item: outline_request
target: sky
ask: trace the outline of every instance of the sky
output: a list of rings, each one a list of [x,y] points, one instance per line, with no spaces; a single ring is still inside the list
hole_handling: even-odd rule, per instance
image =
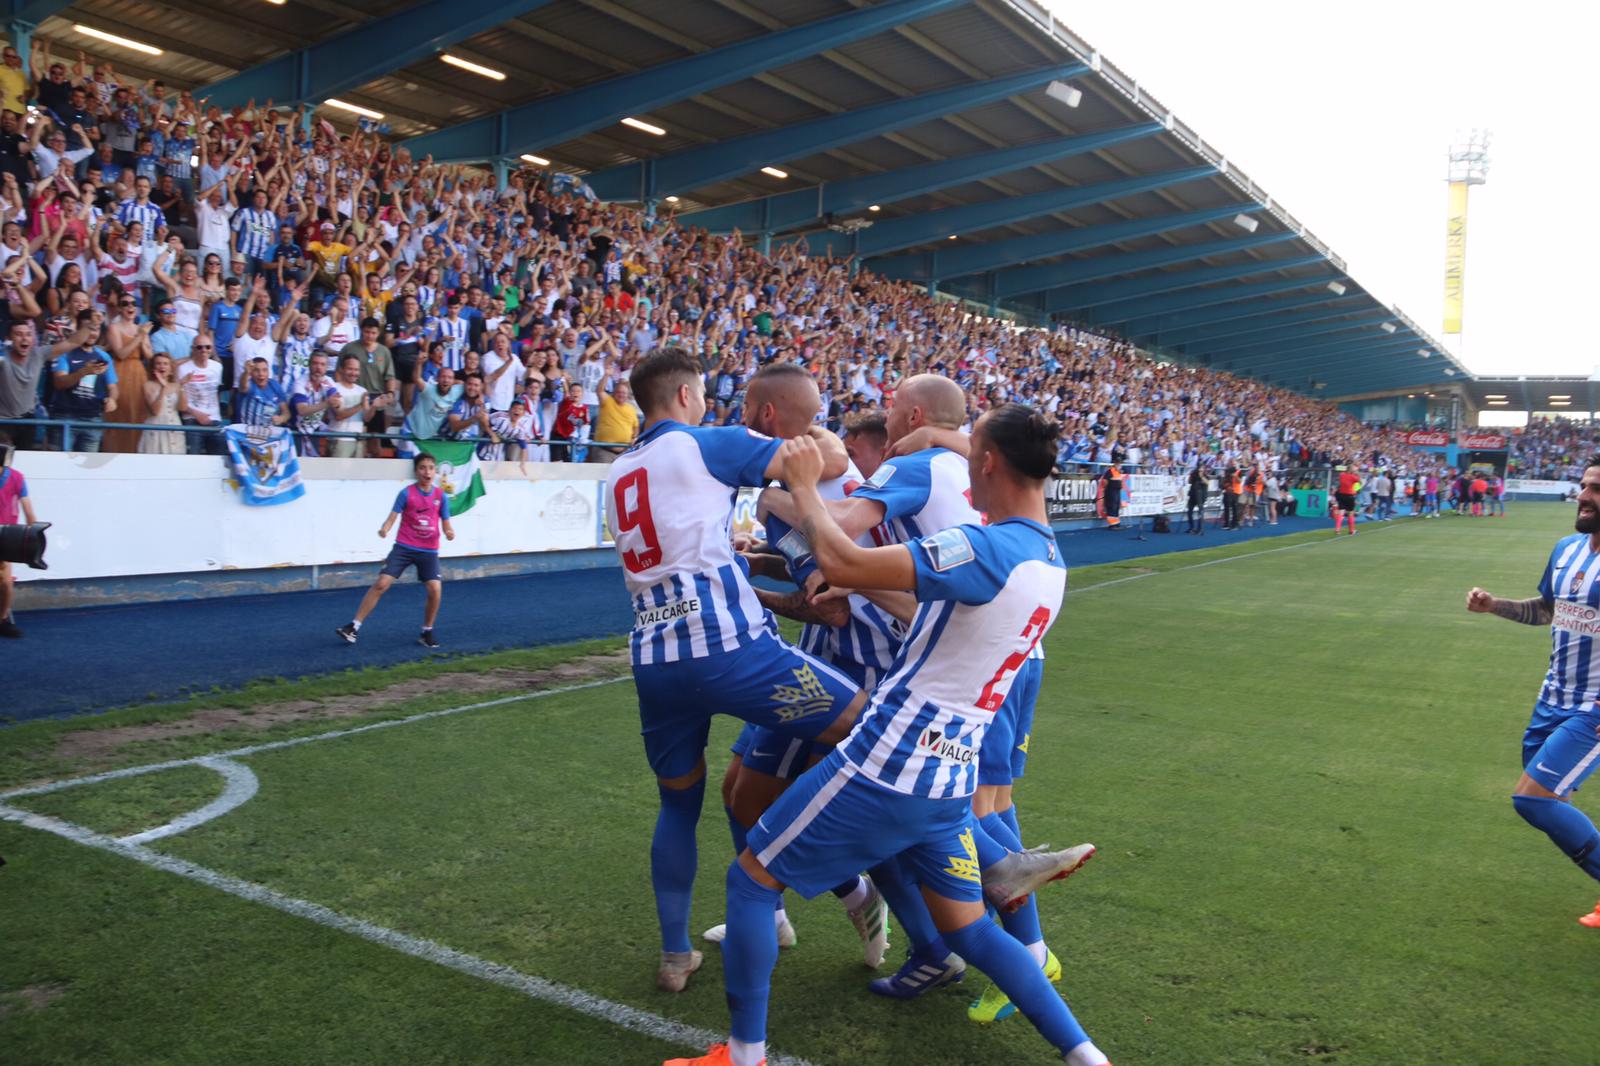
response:
[[[1600,138],[1581,132],[1591,117],[1594,94],[1591,51],[1600,34],[1600,4],[1524,2],[1510,6],[1425,0],[1352,0],[1336,5],[1260,0],[1087,0],[1045,0],[1060,20],[1138,82],[1345,259],[1351,276],[1379,299],[1399,307],[1477,374],[1562,374],[1586,377],[1600,372],[1600,332],[1586,327],[1579,311],[1591,305],[1580,186],[1600,173]],[[1458,132],[1485,126],[1492,132],[1488,183],[1470,190],[1463,334],[1446,338],[1442,329],[1447,150]]]

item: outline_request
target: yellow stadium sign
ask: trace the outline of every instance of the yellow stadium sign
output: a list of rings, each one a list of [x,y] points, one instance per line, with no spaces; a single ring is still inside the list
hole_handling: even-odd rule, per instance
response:
[[[1445,274],[1444,329],[1445,334],[1460,334],[1462,329],[1466,243],[1468,184],[1464,182],[1452,182],[1448,184],[1449,194]]]

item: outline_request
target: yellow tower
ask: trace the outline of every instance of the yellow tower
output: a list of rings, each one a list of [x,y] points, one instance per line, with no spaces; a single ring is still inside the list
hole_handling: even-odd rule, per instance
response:
[[[1448,187],[1448,207],[1443,332],[1458,337],[1462,333],[1468,197],[1469,187],[1486,183],[1489,164],[1490,131],[1483,129],[1473,129],[1456,140],[1449,150],[1447,175]]]

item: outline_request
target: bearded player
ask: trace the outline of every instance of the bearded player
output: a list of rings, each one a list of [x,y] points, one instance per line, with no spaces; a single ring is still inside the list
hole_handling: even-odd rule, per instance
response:
[[[1521,600],[1501,599],[1475,586],[1467,596],[1468,611],[1491,614],[1527,625],[1551,625],[1552,649],[1550,663],[1522,743],[1523,771],[1512,793],[1513,807],[1526,822],[1545,833],[1558,848],[1591,877],[1600,880],[1600,832],[1588,816],[1571,804],[1571,797],[1600,761],[1600,715],[1595,706],[1600,694],[1600,659],[1596,658],[1595,636],[1600,633],[1600,456],[1594,456],[1585,470],[1577,500],[1576,533],[1558,541],[1548,560],[1535,597]],[[1585,927],[1600,928],[1600,907],[1578,919]]]

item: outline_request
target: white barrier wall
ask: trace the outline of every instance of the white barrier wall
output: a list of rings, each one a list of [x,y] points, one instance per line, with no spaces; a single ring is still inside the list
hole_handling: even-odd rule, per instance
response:
[[[19,581],[95,578],[356,563],[382,560],[394,541],[376,536],[399,491],[411,480],[409,460],[301,459],[305,496],[285,504],[258,508],[242,504],[220,457],[16,452],[13,465],[26,476],[37,517],[50,523],[46,571],[14,568]],[[457,539],[442,545],[443,558],[587,549],[601,546],[601,491],[608,468],[602,464],[483,463],[486,494],[453,522]]]

